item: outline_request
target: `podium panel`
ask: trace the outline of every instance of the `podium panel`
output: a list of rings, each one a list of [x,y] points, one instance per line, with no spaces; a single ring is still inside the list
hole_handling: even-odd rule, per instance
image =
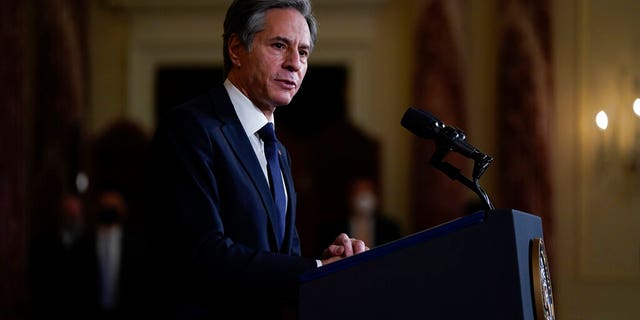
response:
[[[544,238],[540,217],[514,210],[494,210],[487,213],[479,212],[406,237],[306,273],[302,275],[299,296],[299,320],[358,319],[535,319],[535,300],[533,295],[531,250],[532,240]]]

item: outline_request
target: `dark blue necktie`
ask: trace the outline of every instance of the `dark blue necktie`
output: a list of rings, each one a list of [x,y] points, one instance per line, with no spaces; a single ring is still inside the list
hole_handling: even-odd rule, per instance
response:
[[[278,158],[277,141],[274,130],[273,123],[269,122],[257,132],[264,142],[265,154],[268,164],[268,170],[271,190],[278,212],[278,217],[274,224],[277,233],[276,235],[280,245],[284,236],[285,225],[286,207],[285,189],[284,188],[281,171]]]

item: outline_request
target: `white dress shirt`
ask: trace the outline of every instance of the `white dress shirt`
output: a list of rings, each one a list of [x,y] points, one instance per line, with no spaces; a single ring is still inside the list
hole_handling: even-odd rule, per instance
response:
[[[117,225],[98,227],[96,246],[101,278],[102,290],[99,303],[104,309],[109,310],[115,307],[117,296],[122,246],[122,228]]]

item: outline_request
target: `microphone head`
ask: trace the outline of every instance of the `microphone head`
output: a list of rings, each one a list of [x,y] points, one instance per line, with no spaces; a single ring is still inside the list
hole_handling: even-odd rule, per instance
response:
[[[440,120],[428,112],[411,107],[410,106],[401,119],[401,125],[419,137],[426,139],[434,139],[445,126]]]

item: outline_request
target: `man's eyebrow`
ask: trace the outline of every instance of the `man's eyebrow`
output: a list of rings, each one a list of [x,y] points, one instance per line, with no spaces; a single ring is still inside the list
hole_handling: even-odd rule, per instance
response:
[[[288,45],[292,44],[292,40],[286,37],[280,36],[276,36],[272,38],[272,41],[279,41],[283,42]],[[310,49],[310,45],[305,43],[301,43],[299,47],[299,48],[303,49],[308,50]]]

